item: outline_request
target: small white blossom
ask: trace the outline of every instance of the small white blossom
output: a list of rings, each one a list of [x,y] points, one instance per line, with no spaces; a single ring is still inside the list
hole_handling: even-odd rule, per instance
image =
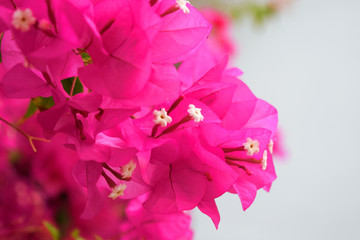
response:
[[[273,149],[274,143],[272,139],[269,141],[268,147],[271,154],[273,154]]]
[[[19,9],[15,10],[12,16],[12,23],[15,29],[17,29],[23,32],[25,32],[29,30],[32,25],[36,22],[36,20],[33,15],[31,9],[27,8],[23,10]]]
[[[191,103],[188,107],[188,111],[189,115],[194,121],[195,122],[199,122],[204,120],[204,116],[201,113],[201,108],[197,108],[192,104]]]
[[[190,4],[190,2],[185,0],[176,0],[177,5],[176,6],[180,8],[185,14],[189,14],[190,12],[190,11],[186,5],[187,3]]]
[[[260,149],[259,148],[259,144],[258,140],[252,140],[252,139],[248,137],[247,140],[247,142],[243,144],[244,147],[247,152],[248,157],[249,156],[253,156],[253,154],[257,154],[258,153]]]
[[[114,187],[113,189],[112,187],[112,191],[108,196],[108,197],[114,200],[120,196],[123,196],[124,194],[124,192],[127,186],[126,184],[122,184],[120,183],[119,185]]]
[[[160,108],[162,109],[160,111],[156,110],[153,111],[154,118],[153,120],[155,124],[158,124],[162,126],[162,127],[166,127],[167,125],[168,124],[172,122],[172,118],[171,117],[167,115],[167,113],[164,108]]]
[[[262,170],[266,170],[267,166],[267,151],[265,150],[263,154],[262,163],[261,161],[262,166]]]
[[[131,178],[132,174],[136,167],[136,162],[135,164],[133,160],[130,160],[130,162],[123,166],[121,168],[120,173],[121,171],[121,176],[126,179],[127,178]]]

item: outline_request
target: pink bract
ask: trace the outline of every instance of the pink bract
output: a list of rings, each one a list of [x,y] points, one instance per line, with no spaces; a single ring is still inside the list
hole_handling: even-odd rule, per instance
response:
[[[21,224],[39,224],[40,219],[48,219],[61,227],[64,237],[77,229],[84,238],[92,238],[97,230],[101,237],[119,239],[192,239],[188,211],[196,208],[210,217],[217,229],[221,218],[215,200],[228,192],[238,194],[244,211],[252,204],[259,189],[269,190],[276,177],[272,156],[273,144],[277,142],[277,110],[267,102],[255,96],[246,84],[240,80],[242,70],[228,67],[228,55],[234,51],[228,36],[228,20],[216,12],[208,10],[205,17],[186,1],[172,0],[122,0],[83,0],[15,1],[0,4],[0,31],[2,31],[0,75],[0,103],[1,139],[4,143],[0,150],[0,155],[6,160],[0,164],[0,171],[29,195],[36,195],[40,213],[31,218],[31,208],[35,203],[29,202],[29,208],[14,204],[10,211],[0,212],[0,223],[18,216],[21,210],[30,221]],[[8,206],[18,192],[0,178],[0,182],[10,197],[1,194],[0,201]],[[54,217],[61,209],[72,219],[65,227]],[[211,35],[211,22],[215,26]],[[101,220],[110,226],[100,224]],[[37,147],[38,153],[31,152]]]

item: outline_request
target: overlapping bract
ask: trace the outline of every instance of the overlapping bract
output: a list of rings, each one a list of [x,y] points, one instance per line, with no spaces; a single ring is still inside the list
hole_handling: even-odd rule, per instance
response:
[[[82,218],[91,218],[100,213],[109,197],[127,203],[126,217],[120,228],[128,239],[144,236],[148,239],[187,239],[192,237],[189,227],[190,219],[183,212],[197,207],[204,213],[210,216],[217,228],[220,219],[215,200],[226,192],[238,193],[244,210],[251,205],[259,188],[269,189],[276,176],[272,160],[272,140],[276,132],[277,122],[277,111],[273,106],[255,96],[238,77],[242,74],[239,69],[227,68],[228,60],[215,45],[216,41],[206,42],[212,27],[196,9],[184,1],[189,13],[175,0],[150,1],[140,0],[88,0],[14,1],[0,4],[0,31],[4,32],[1,45],[2,63],[1,91],[6,97],[27,99],[40,97],[53,99],[54,105],[35,114],[44,137],[52,139],[58,135],[65,135],[66,139],[59,143],[77,152],[77,163],[73,170],[74,176],[79,185],[87,188],[87,201],[82,214]],[[14,24],[14,18],[22,14],[29,19]],[[82,86],[81,91],[75,92],[77,81]],[[71,82],[71,88],[66,90],[65,81]]]

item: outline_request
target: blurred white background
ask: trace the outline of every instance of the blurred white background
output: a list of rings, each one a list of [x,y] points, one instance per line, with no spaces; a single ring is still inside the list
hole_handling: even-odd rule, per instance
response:
[[[221,217],[219,230],[215,230],[210,219],[196,211],[193,222],[196,240],[228,239],[243,239],[247,240],[260,239],[292,240],[297,239],[360,239],[359,225],[360,221],[360,44],[360,0],[295,0],[292,5],[273,18],[265,22],[263,26],[255,28],[250,20],[235,25],[234,34],[239,45],[238,57],[233,63],[244,71],[243,79],[257,96],[266,100],[277,107],[289,154],[286,162],[276,161],[278,178],[274,183],[271,192],[259,191],[255,202],[246,212],[242,211],[239,199],[234,195],[226,195],[217,200]]]

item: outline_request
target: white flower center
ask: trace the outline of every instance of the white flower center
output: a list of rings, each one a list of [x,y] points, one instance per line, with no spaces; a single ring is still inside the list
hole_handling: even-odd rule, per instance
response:
[[[271,154],[273,154],[273,149],[274,143],[272,139],[269,141],[268,147]]]
[[[166,127],[168,123],[170,123],[172,122],[172,118],[171,117],[167,115],[167,113],[164,108],[160,108],[162,109],[160,111],[156,110],[153,111],[154,118],[153,120],[155,124],[158,124],[162,126],[162,127]]]
[[[190,4],[190,2],[185,0],[176,0],[177,5],[176,6],[180,8],[185,14],[189,14],[190,12],[190,11],[186,5],[187,3]]]
[[[126,184],[122,184],[120,183],[119,185],[114,187],[113,189],[112,187],[112,191],[108,196],[108,197],[114,200],[120,196],[123,196],[124,194],[124,192],[127,186]]]
[[[12,16],[12,23],[15,28],[23,32],[25,32],[29,30],[32,24],[33,25],[36,21],[36,20],[32,13],[31,9],[27,8],[23,10],[19,9],[15,10]]]
[[[194,121],[195,122],[199,122],[204,120],[204,116],[201,113],[201,108],[197,108],[192,104],[191,103],[188,107],[188,111],[189,115]]]
[[[265,150],[263,154],[262,163],[261,161],[262,166],[262,170],[266,170],[267,166],[267,151]]]
[[[258,140],[252,140],[252,139],[248,137],[247,140],[247,142],[243,144],[244,147],[247,152],[248,157],[249,156],[253,156],[253,154],[257,154],[258,153],[260,149],[259,148],[259,144]]]
[[[130,160],[130,162],[123,166],[121,168],[120,173],[121,171],[121,176],[125,179],[131,178],[132,174],[136,167],[136,162],[135,164],[133,160]]]

